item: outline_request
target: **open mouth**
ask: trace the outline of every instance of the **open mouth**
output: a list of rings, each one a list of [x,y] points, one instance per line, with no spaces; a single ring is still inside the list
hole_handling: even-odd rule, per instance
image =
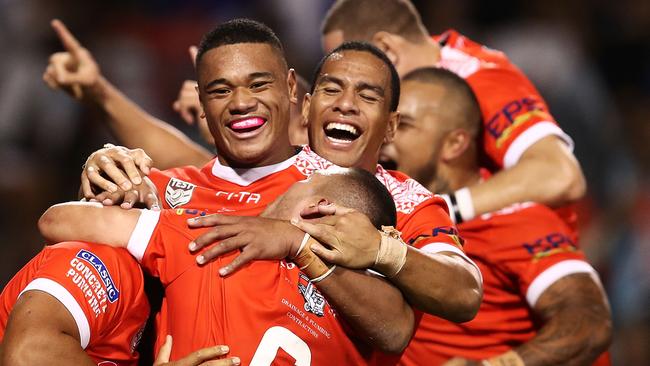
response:
[[[337,143],[342,143],[344,144],[351,143],[360,137],[361,133],[360,129],[350,124],[334,122],[330,122],[325,125],[325,134],[330,141]]]
[[[245,133],[254,131],[258,129],[266,123],[266,120],[260,117],[252,117],[236,120],[228,124],[228,127],[232,130],[237,133]]]

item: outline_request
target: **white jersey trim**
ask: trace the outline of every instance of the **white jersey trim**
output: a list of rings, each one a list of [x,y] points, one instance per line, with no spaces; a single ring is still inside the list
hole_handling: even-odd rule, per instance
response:
[[[222,165],[217,158],[214,163],[212,169],[212,174],[217,177],[241,186],[248,186],[253,183],[272,174],[279,172],[288,168],[293,165],[296,159],[295,155],[290,158],[277,164],[259,167],[242,169],[237,169]]]
[[[574,147],[574,142],[561,128],[552,122],[548,121],[543,121],[533,125],[520,134],[510,145],[504,156],[504,168],[506,169],[516,165],[523,154],[528,148],[538,141],[547,136],[555,135],[565,142],[570,150],[573,151]]]
[[[141,210],[141,214],[128,242],[127,249],[132,256],[139,262],[141,262],[152,236],[154,230],[159,220],[161,211],[145,210]]]
[[[62,303],[65,308],[70,312],[74,319],[78,329],[80,337],[80,346],[84,349],[88,346],[90,339],[90,328],[88,320],[85,314],[75,298],[67,289],[60,284],[50,279],[44,278],[36,278],[29,283],[21,292],[18,296],[19,297],[27,291],[35,290],[42,291],[52,296]]]
[[[476,264],[461,250],[457,247],[450,244],[444,243],[429,243],[420,248],[420,250],[426,253],[430,254],[434,254],[442,252],[451,252],[458,255],[470,264],[476,268],[478,274],[479,280],[482,285],[483,281],[483,278],[480,270]]]
[[[526,298],[530,307],[534,307],[540,296],[552,285],[557,281],[566,276],[579,273],[589,273],[596,283],[600,284],[600,280],[598,275],[594,268],[587,262],[580,260],[565,260],[551,266],[537,276],[530,285],[526,293]]]

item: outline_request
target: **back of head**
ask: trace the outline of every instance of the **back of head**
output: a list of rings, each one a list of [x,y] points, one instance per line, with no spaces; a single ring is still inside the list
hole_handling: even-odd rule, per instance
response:
[[[417,42],[428,35],[427,31],[422,22],[419,13],[409,0],[338,0],[329,10],[321,26],[321,34],[325,35],[335,31],[342,31],[344,40],[358,40],[371,41],[373,36],[378,32],[383,31],[401,36],[412,42]]]
[[[475,95],[469,85],[463,78],[448,70],[440,68],[428,67],[414,70],[403,77],[402,83],[415,82],[436,85],[444,87],[446,92],[444,101],[445,107],[451,109],[455,118],[449,122],[455,124],[448,129],[459,128],[464,129],[471,133],[474,137],[478,137],[481,126],[481,115],[479,105]]]
[[[396,111],[399,103],[400,93],[400,82],[398,73],[393,64],[383,51],[369,43],[361,41],[349,41],[341,44],[320,60],[315,69],[312,81],[310,93],[313,94],[322,70],[324,64],[333,54],[340,53],[347,51],[356,51],[369,53],[374,56],[385,64],[390,73],[391,101],[389,105],[390,111]]]
[[[394,201],[391,195],[383,184],[372,174],[360,168],[342,168],[333,170],[331,169],[319,173],[327,175],[331,175],[331,180],[326,184],[320,187],[319,191],[324,197],[340,206],[343,206],[354,209],[366,215],[376,228],[380,229],[382,225],[385,226],[396,226],[396,209]]]
[[[276,50],[284,65],[286,65],[286,60],[282,44],[274,32],[267,26],[260,22],[243,18],[238,18],[218,25],[213,29],[204,35],[199,45],[196,60],[197,68],[200,63],[200,61],[205,53],[221,46],[245,43],[256,43],[267,44]]]

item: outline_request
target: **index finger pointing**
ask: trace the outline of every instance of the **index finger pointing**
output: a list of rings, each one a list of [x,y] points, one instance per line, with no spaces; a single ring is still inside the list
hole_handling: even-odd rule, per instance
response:
[[[196,67],[196,58],[198,53],[198,49],[196,46],[192,45],[193,46],[190,46],[188,50],[194,67]]]
[[[74,54],[81,50],[82,48],[81,44],[78,41],[61,21],[57,19],[51,21],[51,25],[57,34],[63,45],[66,50]]]

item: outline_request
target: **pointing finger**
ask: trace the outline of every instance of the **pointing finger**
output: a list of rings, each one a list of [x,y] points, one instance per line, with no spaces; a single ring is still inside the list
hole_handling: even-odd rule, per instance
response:
[[[63,45],[66,50],[75,55],[83,48],[79,42],[59,19],[55,19],[51,21],[51,25],[57,34]]]

